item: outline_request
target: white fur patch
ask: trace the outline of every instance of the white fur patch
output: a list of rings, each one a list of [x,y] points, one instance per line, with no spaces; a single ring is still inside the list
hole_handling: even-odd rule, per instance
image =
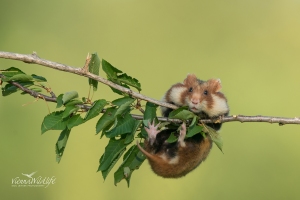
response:
[[[163,160],[167,161],[167,157],[166,157],[165,153],[162,154],[158,156],[161,157]]]
[[[162,116],[163,114],[164,113],[165,113],[167,109],[166,107],[161,107],[163,106],[160,107]],[[164,95],[161,100],[162,102],[166,102],[166,96]]]
[[[229,110],[227,103],[224,99],[219,97],[215,95],[212,95],[213,99],[214,102],[213,107],[208,113],[210,117],[216,116],[227,113]]]
[[[160,157],[169,164],[177,164],[179,161],[179,157],[177,156],[173,157],[175,158],[168,159],[165,153],[162,154],[158,156]]]
[[[168,163],[171,164],[177,164],[179,161],[179,156],[175,156],[174,158],[170,159]]]
[[[175,105],[179,106],[183,106],[183,103],[185,102],[181,102],[181,97],[182,93],[188,89],[184,87],[176,87],[171,90],[169,98],[171,98],[168,100],[171,100]]]

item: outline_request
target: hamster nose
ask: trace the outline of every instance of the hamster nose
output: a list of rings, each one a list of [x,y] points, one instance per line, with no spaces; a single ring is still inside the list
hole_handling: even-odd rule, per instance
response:
[[[192,101],[192,104],[197,105],[199,102],[200,101],[196,99],[192,99],[191,103]]]

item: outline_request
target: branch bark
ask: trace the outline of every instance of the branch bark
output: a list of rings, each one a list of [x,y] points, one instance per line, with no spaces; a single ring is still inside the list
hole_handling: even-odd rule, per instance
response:
[[[178,107],[172,104],[170,104],[153,99],[131,90],[123,87],[101,77],[88,72],[82,68],[77,68],[63,64],[43,59],[37,56],[35,52],[32,54],[23,54],[7,52],[0,51],[0,58],[22,61],[29,64],[36,64],[48,67],[54,69],[75,74],[93,79],[104,84],[123,92],[128,94],[135,98],[144,100],[155,104],[173,109],[177,109]],[[290,118],[267,116],[260,116],[262,115],[254,116],[235,115],[224,117],[217,121],[221,123],[237,121],[240,122],[257,122],[278,123],[279,125],[292,124],[300,124],[300,119],[296,117],[294,118]],[[38,98],[42,98],[48,101],[52,102],[56,102],[56,98],[55,95],[51,94],[51,97],[33,91],[18,84],[12,82],[12,84],[31,95]],[[159,121],[164,121],[181,122],[181,120],[171,119],[167,118],[159,117]],[[201,122],[204,123],[213,123],[214,121],[210,119],[202,119]],[[132,115],[137,119],[143,119],[143,116],[139,115]],[[85,109],[89,109],[88,105]]]

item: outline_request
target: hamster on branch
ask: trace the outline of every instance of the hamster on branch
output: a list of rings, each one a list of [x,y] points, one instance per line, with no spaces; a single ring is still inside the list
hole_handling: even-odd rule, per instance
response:
[[[186,124],[184,123],[181,125],[177,143],[167,143],[166,141],[170,135],[172,131],[168,129],[160,131],[157,130],[158,125],[155,126],[153,121],[153,124],[148,124],[149,128],[145,128],[148,134],[148,138],[144,142],[144,149],[140,145],[138,141],[137,144],[138,147],[147,158],[152,169],[156,174],[165,178],[178,178],[184,176],[191,171],[197,167],[201,162],[205,160],[212,146],[212,141],[208,134],[204,139],[201,134],[197,134],[190,138],[185,139],[186,131]]]
[[[177,131],[168,129],[160,131],[157,129],[158,125],[155,126],[154,122],[148,125],[149,128],[145,127],[148,137],[144,142],[144,147],[143,149],[137,141],[138,147],[147,158],[152,169],[157,175],[167,178],[178,178],[184,176],[201,164],[201,162],[205,160],[209,153],[212,146],[212,139],[208,133],[205,138],[200,134],[195,134],[194,136],[185,139],[186,131],[186,124],[183,123],[178,134],[178,141],[174,143],[168,143],[167,140],[172,132]],[[191,111],[197,114],[202,118],[213,118],[228,115],[229,110],[225,96],[219,92],[221,88],[220,80],[216,79],[211,79],[207,81],[198,80],[195,75],[189,74],[183,83],[178,83],[172,86],[166,93],[163,98],[163,101],[174,104],[178,106],[188,106]],[[168,108],[162,107],[161,109],[163,117],[167,117],[172,110]],[[220,130],[221,124],[206,124],[216,130]]]
[[[226,98],[224,94],[220,92],[221,88],[222,88],[220,79],[211,79],[207,81],[200,80],[193,74],[189,74],[183,82],[172,85],[170,89],[167,91],[162,99],[162,101],[173,104],[177,106],[188,106],[189,110],[199,115],[202,119],[209,118],[214,119],[220,117],[229,115],[229,109]],[[172,110],[171,108],[161,107],[162,116],[167,117]],[[210,123],[206,124],[218,131],[221,127],[221,123]]]

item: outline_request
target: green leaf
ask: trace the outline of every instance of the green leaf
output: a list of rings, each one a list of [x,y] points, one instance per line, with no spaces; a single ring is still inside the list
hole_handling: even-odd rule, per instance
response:
[[[65,104],[65,106],[71,106],[78,105],[82,105],[83,104],[82,100],[78,98],[73,98],[75,99],[72,99]]]
[[[108,128],[103,132],[106,132],[104,133],[109,132],[109,130],[113,129],[117,126],[118,122],[120,116],[116,116],[115,120],[114,118],[114,123],[112,125],[108,130]]]
[[[20,91],[20,89],[13,85],[9,83],[7,83],[2,89],[2,94],[3,96],[7,96],[18,91],[19,89]],[[33,82],[20,82],[18,83],[24,87],[29,87],[33,85]]]
[[[127,182],[128,188],[130,185],[130,179],[132,174],[134,170],[136,170],[141,166],[144,161],[146,157],[141,153],[137,146],[138,145],[134,145],[126,152],[123,158],[123,162],[118,169],[114,174],[114,184],[117,185],[121,180],[125,179]]]
[[[63,100],[62,99],[64,94],[60,94],[57,98],[56,101],[57,99],[57,103],[56,108],[61,108],[59,107],[63,106]]]
[[[139,135],[140,136],[143,138],[147,138],[148,137],[148,133],[146,132],[144,128],[145,126],[148,127],[148,124],[149,122],[152,123],[154,119],[155,120],[155,124],[159,123],[158,122],[157,118],[156,117],[156,111],[158,106],[155,104],[148,102],[146,104],[145,113],[144,111],[143,127],[142,126],[141,131]]]
[[[111,163],[109,167],[105,170],[101,171],[104,181],[111,170],[115,165],[116,163],[121,157],[126,150],[127,149],[123,149],[114,159]],[[104,158],[102,156],[100,160]]]
[[[167,122],[161,122],[159,126],[158,125],[158,129],[161,129],[165,127],[173,128],[174,126],[177,127],[180,125],[176,124],[176,126],[170,122],[166,121]]]
[[[49,130],[64,130],[66,128],[67,124],[67,120],[64,120],[62,116],[63,116],[63,111],[56,111],[58,112],[53,112],[46,116],[43,121],[41,127],[41,132],[42,134]]]
[[[124,87],[129,88],[129,86],[131,86],[135,88],[139,91],[141,91],[141,85],[137,79],[133,78],[120,70],[114,67],[109,63],[106,60],[102,59],[102,67],[103,71],[107,74],[108,81],[109,80],[115,83]],[[111,88],[114,92],[118,94],[123,95],[123,93],[113,88]],[[122,73],[124,74],[119,74]]]
[[[222,148],[223,146],[223,142],[222,138],[218,132],[212,128],[208,126],[205,126],[205,128],[203,128],[203,132],[208,133],[210,136],[212,140],[217,146],[221,151],[223,154]]]
[[[174,119],[178,119],[185,120],[193,118],[196,116],[193,112],[186,110],[186,107],[181,107],[177,109],[172,111],[169,115],[169,118]]]
[[[193,125],[195,126],[191,126],[189,127],[187,132],[186,137],[187,138],[191,137],[199,133],[201,133],[201,132],[203,128],[204,127],[197,125]]]
[[[135,123],[136,120],[128,113],[124,116],[126,117],[119,116],[118,118],[118,122],[116,126],[109,131],[108,131],[105,133],[106,137],[110,138],[115,137],[118,135],[120,135],[124,134],[129,133],[133,130]]]
[[[78,109],[79,111],[79,107],[72,105],[70,106],[66,106],[62,116],[62,118],[65,118],[69,116],[73,113],[77,111]]]
[[[25,74],[24,72],[19,69],[14,67],[11,67],[5,70],[1,71],[1,75],[2,74],[7,77],[11,77],[18,74]]]
[[[69,91],[71,92],[66,92],[65,95],[64,93],[62,98],[63,104],[65,104],[71,100],[75,98],[78,98],[78,94],[77,91]]]
[[[102,158],[100,160],[100,164],[98,170],[99,171],[104,171],[108,169],[112,164],[116,162],[116,159],[120,157],[119,153],[123,152],[126,147],[126,145],[124,145],[124,139],[122,139],[116,140],[115,138],[111,138],[108,144],[105,148],[105,151]]]
[[[148,119],[146,120],[142,120],[143,124],[143,126],[149,128],[148,125],[149,127],[149,123],[152,123],[152,120]]]
[[[15,86],[9,83],[5,85],[2,89],[2,96],[7,96],[18,91],[18,88]]]
[[[17,74],[13,76],[8,78],[8,77],[2,80],[5,81],[20,81],[22,82],[33,81],[33,80],[32,76],[25,74]]]
[[[147,102],[146,105],[144,116],[144,120],[150,120],[152,123],[153,119],[155,119],[156,117],[156,113],[158,105],[154,104],[150,102]],[[156,123],[158,123],[158,120],[156,119]]]
[[[108,130],[107,128],[110,127],[117,117],[119,115],[123,114],[129,110],[131,103],[136,99],[134,99],[127,97],[123,97],[112,102],[112,104],[117,106],[119,107],[112,107],[107,109],[106,111],[99,120],[96,125],[96,132],[97,134],[101,131],[105,129]]]
[[[111,127],[115,126],[116,122],[116,118],[115,121],[110,124],[103,129],[101,134],[100,139],[105,135],[105,132],[110,130],[111,128]]]
[[[185,138],[188,138],[194,136],[195,134],[202,133],[202,134],[205,138],[205,134],[202,132],[203,126],[201,126],[197,125],[197,123],[199,119],[199,117],[197,116],[195,116],[190,124],[188,128],[187,133]]]
[[[96,125],[96,134],[97,134],[113,123],[115,119],[115,115],[118,109],[116,107],[112,107],[107,109],[106,110],[106,111],[101,117],[98,121]]]
[[[108,62],[106,60],[102,59],[102,67],[103,71],[107,74],[107,77],[112,79],[114,79],[112,80],[117,79],[117,75],[118,73],[122,73],[122,71],[114,67]]]
[[[100,62],[100,58],[98,57],[97,53],[93,53],[91,56],[91,60],[88,67],[89,67],[89,72],[96,75],[99,75]],[[93,90],[96,91],[97,89],[98,83],[99,82],[93,79],[89,78],[88,81],[89,79],[89,85],[92,85],[93,86]]]
[[[193,126],[198,122],[199,118],[198,116],[195,116],[190,124],[190,126]]]
[[[112,104],[120,107],[124,106],[122,107],[127,107],[135,101],[136,100],[130,97],[125,97],[117,99],[111,102],[113,103]]]
[[[125,73],[118,76],[118,81],[119,81],[126,84],[131,86],[135,88],[139,91],[141,91],[141,86],[140,82],[136,79],[131,77],[132,76],[129,76]]]
[[[178,138],[178,137],[175,136],[174,132],[172,132],[167,140],[168,143],[172,143],[177,142]]]
[[[108,78],[108,80],[113,82],[123,87],[130,89],[131,88],[127,85],[120,82],[115,79]],[[126,96],[127,94],[120,91],[112,87],[110,87],[113,92],[117,94]]]
[[[146,131],[144,127],[145,127],[144,125],[141,129],[141,131],[139,135],[137,135],[143,138],[146,139],[148,138],[148,133]]]
[[[132,130],[130,134],[129,132],[126,136],[124,143],[127,144],[131,143],[133,141],[134,137],[135,134],[138,129],[142,123],[142,121],[140,120],[135,120],[135,122]]]
[[[100,131],[107,130],[108,130],[108,126],[109,127],[114,123],[116,119],[119,115],[123,114],[130,109],[130,104],[135,100],[129,97],[122,97],[124,98],[117,99],[112,102],[112,104],[117,106],[119,107],[112,107],[107,109],[106,111],[99,120],[96,125],[96,133],[97,135]],[[103,132],[101,136],[102,138],[103,134]]]
[[[115,116],[123,114],[129,111],[130,109],[131,104],[135,101],[135,99],[128,97],[122,97],[124,98],[117,99],[113,101],[112,100],[112,104],[118,106],[117,112],[116,112]]]
[[[46,78],[44,78],[44,77],[33,74],[31,75],[34,80],[34,81],[41,82],[47,82]]]
[[[64,129],[61,133],[57,141],[55,146],[56,154],[56,161],[59,163],[62,157],[68,140],[69,136],[71,130],[67,129]]]
[[[85,120],[79,115],[81,114],[76,114],[78,115],[74,115],[67,121],[67,125],[68,129],[72,129],[72,128],[81,124],[85,122]]]
[[[99,99],[101,100],[96,100],[91,107],[84,118],[85,121],[86,119],[86,121],[91,119],[97,116],[102,112],[103,108],[107,105],[107,101],[103,99]]]

